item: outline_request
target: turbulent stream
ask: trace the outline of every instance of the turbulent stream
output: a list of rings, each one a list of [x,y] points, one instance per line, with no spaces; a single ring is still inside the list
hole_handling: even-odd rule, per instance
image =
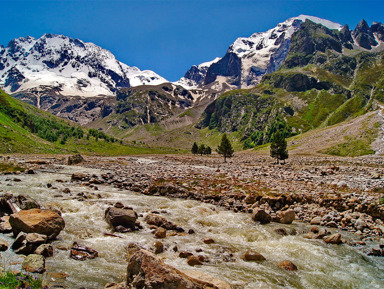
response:
[[[145,229],[131,233],[117,234],[123,238],[105,236],[104,233],[113,233],[103,217],[105,209],[118,201],[133,208],[137,213],[142,215],[155,210],[165,217],[187,230],[192,229],[197,233],[189,235],[168,236],[163,242],[167,250],[159,256],[167,263],[181,270],[200,270],[226,281],[235,288],[384,288],[384,260],[376,257],[368,257],[358,249],[345,245],[327,245],[321,240],[308,240],[299,235],[280,236],[273,230],[280,227],[301,232],[310,228],[297,222],[293,225],[283,225],[279,224],[259,225],[252,222],[249,214],[230,212],[214,206],[193,201],[147,196],[100,185],[98,191],[69,182],[72,172],[82,172],[100,174],[101,171],[76,167],[58,167],[54,173],[40,172],[35,175],[20,175],[21,182],[13,182],[14,176],[0,176],[0,191],[31,196],[45,207],[57,208],[62,211],[66,226],[54,243],[55,249],[54,257],[48,258],[46,265],[47,272],[68,273],[65,283],[66,288],[103,288],[106,283],[125,281],[127,262],[125,258],[125,248],[129,243],[134,242],[150,250],[155,239],[141,217],[139,218]],[[93,260],[77,261],[69,258],[69,250],[62,250],[70,247],[74,241],[99,251],[99,257]],[[209,257],[209,262],[201,266],[191,267],[172,250],[175,245],[178,249]],[[20,269],[22,258],[9,250],[1,254],[1,262],[8,269]],[[255,250],[265,256],[266,261],[260,263],[243,261],[239,256],[247,250]],[[73,196],[83,191],[95,196],[82,202],[61,192],[66,187],[70,188]],[[279,269],[278,262],[288,259],[297,265],[298,271],[290,272]],[[202,238],[211,238],[215,240],[214,244],[204,244]],[[0,235],[5,239],[12,243],[12,238],[7,235]],[[57,189],[47,188],[47,183],[51,183]],[[201,249],[202,253],[196,253],[195,249]],[[103,198],[98,198],[99,193]]]

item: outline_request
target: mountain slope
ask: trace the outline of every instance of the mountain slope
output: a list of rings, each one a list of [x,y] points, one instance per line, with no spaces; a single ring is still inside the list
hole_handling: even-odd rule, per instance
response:
[[[112,53],[92,43],[86,43],[80,40],[67,37],[62,35],[45,34],[38,39],[31,37],[13,39],[5,48],[0,48],[0,84],[7,92],[11,93],[36,89],[44,90],[49,89],[54,90],[61,95],[72,96],[94,97],[100,95],[113,95],[120,88],[146,84],[158,84],[168,81],[151,71],[142,71],[135,67],[130,67],[118,61]]]
[[[217,82],[219,86],[224,82],[234,88],[245,88],[255,86],[261,79],[264,74],[276,71],[281,65],[285,59],[288,52],[291,40],[292,34],[299,29],[301,24],[307,19],[320,24],[331,29],[341,30],[342,25],[327,20],[312,16],[300,15],[300,16],[291,18],[277,25],[276,27],[265,32],[255,33],[249,37],[239,37],[234,43],[230,45],[224,57],[198,66],[193,66],[178,83],[182,85],[188,85],[195,88]],[[198,79],[195,75],[199,75]]]
[[[348,37],[349,28],[345,27],[340,30],[332,30],[311,21],[307,21],[302,24],[300,29],[293,34],[289,52],[284,63],[278,71],[264,76],[262,82],[254,88],[247,90],[241,90],[224,93],[221,97],[208,106],[198,127],[207,127],[225,132],[238,132],[246,147],[251,147],[268,142],[272,133],[278,129],[283,131],[286,137],[316,128],[336,124],[363,114],[371,110],[379,108],[384,101],[384,54],[379,43],[370,51],[357,46],[352,37]]]

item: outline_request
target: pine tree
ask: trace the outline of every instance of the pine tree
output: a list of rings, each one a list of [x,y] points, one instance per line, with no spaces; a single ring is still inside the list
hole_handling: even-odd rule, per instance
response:
[[[202,156],[204,153],[205,155],[206,148],[204,144],[201,144],[198,149],[198,153]]]
[[[272,137],[270,151],[270,155],[271,157],[276,159],[276,163],[283,159],[285,164],[285,159],[289,158],[288,157],[287,143],[283,135],[278,131],[274,133]]]
[[[196,142],[194,142],[192,148],[191,149],[191,153],[194,154],[198,154],[198,150],[199,150],[198,146]]]
[[[229,158],[233,156],[234,151],[230,142],[230,141],[225,133],[222,137],[221,142],[217,149],[217,151],[218,153],[223,155],[224,159],[224,164],[226,161],[227,156]]]

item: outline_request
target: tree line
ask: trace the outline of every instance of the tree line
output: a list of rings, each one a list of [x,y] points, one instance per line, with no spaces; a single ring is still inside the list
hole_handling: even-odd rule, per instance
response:
[[[286,141],[284,132],[277,130],[271,137],[270,156],[276,159],[276,163],[279,163],[281,161],[285,161],[288,157],[287,143]],[[234,153],[234,150],[231,143],[226,134],[223,134],[221,142],[216,151],[219,154],[223,155],[224,159],[224,162],[226,162],[226,159],[232,157]],[[208,155],[212,153],[212,149],[210,147],[203,144],[199,146],[195,141],[191,149],[192,154]]]

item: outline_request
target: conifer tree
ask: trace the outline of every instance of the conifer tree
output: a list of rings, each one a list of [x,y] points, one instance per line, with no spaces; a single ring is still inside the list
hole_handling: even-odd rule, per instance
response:
[[[198,146],[196,142],[194,142],[192,148],[191,149],[191,153],[194,154],[198,154],[198,150],[199,150]]]
[[[198,149],[198,153],[202,156],[204,153],[205,155],[206,149],[206,148],[204,144],[201,144]]]
[[[273,134],[271,142],[270,151],[270,155],[271,157],[276,159],[276,163],[277,163],[281,160],[285,161],[288,157],[287,143],[283,135],[278,131]]]
[[[233,156],[234,151],[230,142],[230,141],[225,133],[222,137],[221,142],[217,149],[217,151],[218,153],[223,155],[224,159],[224,163],[226,162],[226,158],[229,158]]]

